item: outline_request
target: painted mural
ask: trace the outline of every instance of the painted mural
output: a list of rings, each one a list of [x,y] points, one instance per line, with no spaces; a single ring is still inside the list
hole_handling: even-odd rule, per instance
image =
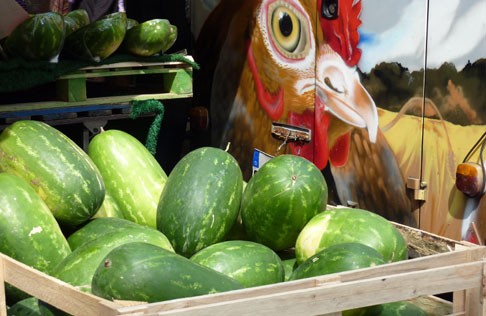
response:
[[[486,15],[486,2],[481,0],[462,1],[356,0],[192,0],[191,5],[192,29],[195,40],[194,56],[202,69],[195,73],[194,90],[196,103],[209,107],[211,131],[209,143],[224,148],[230,143],[229,150],[238,160],[247,179],[251,176],[253,153],[255,148],[272,155],[287,152],[300,155],[312,161],[323,171],[330,188],[330,203],[355,206],[373,211],[393,220],[452,238],[483,242],[486,237],[486,198],[483,192],[470,197],[456,188],[456,172],[459,164],[469,162],[480,165],[486,128],[486,23],[481,17]],[[274,121],[311,130],[311,140],[285,144],[270,134]]]

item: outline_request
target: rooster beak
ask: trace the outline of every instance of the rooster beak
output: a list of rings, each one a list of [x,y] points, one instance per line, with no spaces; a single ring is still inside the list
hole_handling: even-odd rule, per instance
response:
[[[317,96],[320,102],[325,105],[325,110],[348,125],[359,128],[366,128],[368,132],[370,141],[374,143],[376,141],[378,125],[378,118],[376,106],[372,98],[360,82],[356,68],[347,66],[341,58],[336,54],[324,54],[318,62],[317,75]]]

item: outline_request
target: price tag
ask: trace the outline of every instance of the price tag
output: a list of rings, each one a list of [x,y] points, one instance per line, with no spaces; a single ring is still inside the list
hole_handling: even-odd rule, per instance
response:
[[[254,149],[253,157],[252,162],[252,175],[254,175],[264,164],[274,157],[258,149]]]

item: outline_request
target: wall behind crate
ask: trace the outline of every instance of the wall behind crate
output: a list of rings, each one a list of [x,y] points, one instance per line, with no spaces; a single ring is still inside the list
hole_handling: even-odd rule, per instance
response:
[[[331,190],[331,203],[350,204],[374,211],[390,219],[455,239],[467,239],[473,221],[482,239],[486,237],[486,224],[482,223],[486,199],[469,198],[455,188],[456,167],[486,130],[486,37],[485,28],[486,2],[479,0],[464,2],[452,0],[407,1],[285,0],[250,0],[243,3],[226,0],[191,0],[191,29],[196,40],[194,52],[195,60],[201,64],[201,71],[195,74],[194,91],[196,104],[207,104],[210,110],[212,129],[209,144],[220,147],[229,141],[233,142],[230,151],[239,160],[247,179],[251,176],[251,157],[255,147],[274,155],[280,143],[273,139],[270,133],[271,122],[276,121],[310,128],[315,142],[287,148],[287,152],[302,155],[313,161],[323,170]],[[362,98],[358,101],[352,100],[344,91],[352,91]],[[406,187],[408,178],[416,179],[417,188]],[[479,162],[479,152],[477,147],[470,159]],[[346,103],[353,110],[346,111]],[[352,74],[355,70],[359,80]]]

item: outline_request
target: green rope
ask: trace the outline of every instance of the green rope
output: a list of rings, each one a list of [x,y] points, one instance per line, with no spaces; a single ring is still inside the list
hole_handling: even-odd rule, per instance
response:
[[[155,155],[159,133],[161,128],[162,120],[164,115],[165,109],[163,105],[160,101],[153,99],[147,100],[132,100],[130,104],[131,104],[131,118],[134,119],[138,118],[140,115],[148,113],[156,113],[155,117],[151,125],[150,125],[146,140],[145,146],[149,151],[153,155]]]

